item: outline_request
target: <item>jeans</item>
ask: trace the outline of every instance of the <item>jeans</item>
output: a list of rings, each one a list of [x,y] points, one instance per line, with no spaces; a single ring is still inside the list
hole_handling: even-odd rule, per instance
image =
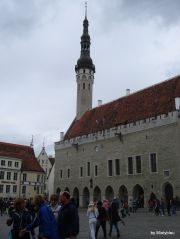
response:
[[[91,218],[93,219],[89,219],[89,224],[91,236],[91,239],[95,239],[96,237],[95,238],[96,226],[96,222],[97,222],[96,218]]]
[[[120,236],[120,232],[118,226],[118,222],[110,222],[110,230],[109,235],[111,236],[113,225],[115,227],[117,234],[117,236]]]
[[[103,231],[104,237],[105,239],[106,237],[106,221],[102,221],[104,222],[97,222],[96,227],[96,235],[95,233],[96,237],[97,237],[100,226],[101,226]]]

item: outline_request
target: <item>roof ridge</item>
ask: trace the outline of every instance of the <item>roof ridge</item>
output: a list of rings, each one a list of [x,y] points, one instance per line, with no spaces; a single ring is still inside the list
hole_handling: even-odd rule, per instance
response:
[[[110,104],[124,98],[126,98],[138,93],[149,89],[154,87],[165,83],[169,81],[178,79],[180,76],[180,75],[176,75],[178,76],[173,77],[158,83],[152,84],[154,85],[148,86],[146,87],[141,89],[129,94],[130,95],[125,95],[121,97],[115,99],[99,106],[97,106],[85,112],[85,113],[89,111],[94,110],[94,109],[102,107],[102,106]]]

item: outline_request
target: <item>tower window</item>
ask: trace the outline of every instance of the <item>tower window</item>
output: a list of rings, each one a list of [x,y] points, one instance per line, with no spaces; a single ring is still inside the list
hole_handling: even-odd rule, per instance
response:
[[[84,68],[83,73],[85,73],[85,69]]]
[[[88,84],[88,90],[90,90],[90,84]]]
[[[85,89],[85,83],[83,83],[83,89]]]

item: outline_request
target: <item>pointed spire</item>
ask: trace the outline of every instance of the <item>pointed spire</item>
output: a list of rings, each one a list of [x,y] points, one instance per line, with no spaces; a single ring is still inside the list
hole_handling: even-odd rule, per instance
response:
[[[33,148],[34,145],[33,144],[34,138],[32,134],[32,138],[30,143],[30,147]]]
[[[43,139],[43,145],[42,149],[45,150],[45,136]]]
[[[75,71],[76,71],[81,68],[82,69],[87,68],[91,69],[95,74],[95,67],[92,60],[90,56],[90,44],[91,46],[90,36],[88,30],[89,23],[87,17],[87,2],[85,2],[85,18],[83,22],[83,33],[81,37],[81,47],[80,58],[79,58],[75,67]]]
[[[85,19],[87,19],[87,1],[85,1]]]

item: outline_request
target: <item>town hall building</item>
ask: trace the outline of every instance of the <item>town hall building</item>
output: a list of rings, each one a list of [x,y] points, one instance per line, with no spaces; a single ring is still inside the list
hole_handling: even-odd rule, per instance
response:
[[[88,20],[86,15],[83,24],[83,33],[81,37],[81,53],[75,68],[77,87],[77,105],[76,116],[69,128],[63,137],[61,133],[61,140],[55,143],[55,191],[58,193],[63,190],[68,190],[81,207],[86,207],[89,201],[94,199],[101,200],[105,198],[111,200],[116,196],[123,200],[127,200],[133,198],[140,201],[142,206],[146,206],[149,198],[154,195],[158,198],[170,199],[177,196],[180,197],[180,76],[178,76],[134,93],[129,93],[125,96],[105,104],[100,104],[96,107],[92,108],[93,85],[94,81],[95,67],[90,55],[90,36],[88,30]]]

